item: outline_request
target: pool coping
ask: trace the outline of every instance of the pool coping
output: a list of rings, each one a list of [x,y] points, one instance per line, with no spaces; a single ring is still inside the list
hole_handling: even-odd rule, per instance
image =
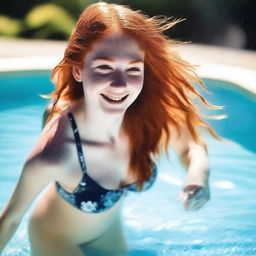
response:
[[[205,45],[195,44],[188,44],[186,43],[175,48],[181,56],[186,60],[197,67],[197,73],[201,78],[221,80],[234,84],[235,87],[240,87],[250,93],[254,94],[252,98],[256,98],[256,52],[252,51]],[[0,77],[10,77],[15,72],[16,76],[43,74],[50,75],[52,69],[61,61],[67,42],[65,41],[37,40],[15,39],[0,38]]]

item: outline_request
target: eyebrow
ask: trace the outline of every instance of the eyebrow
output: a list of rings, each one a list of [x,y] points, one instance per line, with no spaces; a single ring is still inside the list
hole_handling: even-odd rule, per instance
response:
[[[96,58],[92,61],[103,60],[111,62],[115,62],[116,61],[112,58]],[[137,60],[133,60],[128,63],[130,64],[141,63],[145,63],[140,59],[135,59]]]

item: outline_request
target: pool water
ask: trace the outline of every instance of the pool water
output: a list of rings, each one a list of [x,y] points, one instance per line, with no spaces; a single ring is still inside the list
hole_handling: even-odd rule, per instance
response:
[[[130,251],[127,255],[132,256],[204,256],[208,255],[221,256],[256,255],[256,188],[255,184],[256,176],[256,120],[255,116],[256,102],[245,94],[227,89],[233,86],[222,81],[205,80],[206,85],[212,94],[205,97],[214,104],[227,106],[225,110],[218,112],[228,114],[228,119],[210,122],[220,135],[232,141],[231,143],[224,143],[217,141],[206,134],[206,139],[208,144],[211,173],[210,183],[211,191],[211,200],[201,210],[194,212],[185,212],[177,197],[185,177],[185,172],[174,155],[170,151],[171,163],[164,156],[158,164],[159,172],[157,181],[149,191],[139,194],[130,193],[125,202],[123,210],[124,223]],[[46,104],[46,100],[39,98],[37,94],[44,94],[50,92],[53,87],[46,75],[10,78],[6,77],[0,79],[0,166],[0,210],[3,208],[10,196],[18,179],[21,169],[26,157],[34,144],[40,132],[41,120],[43,109]],[[2,255],[7,256],[29,256],[29,248],[26,225],[34,203],[24,218],[16,233],[8,244]]]

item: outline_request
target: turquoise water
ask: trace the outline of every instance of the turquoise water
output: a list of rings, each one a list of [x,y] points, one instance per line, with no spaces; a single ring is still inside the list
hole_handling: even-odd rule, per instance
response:
[[[205,80],[206,85],[213,95],[207,95],[207,99],[214,104],[225,105],[226,109],[219,113],[226,113],[229,117],[224,120],[210,122],[219,134],[232,141],[232,143],[221,143],[206,135],[208,145],[211,168],[211,200],[204,208],[196,212],[185,212],[177,197],[186,173],[179,164],[175,156],[171,154],[171,164],[164,158],[158,163],[159,169],[159,178],[152,189],[139,195],[131,193],[125,202],[123,212],[125,228],[130,249],[129,256],[204,256],[208,255],[221,256],[256,255],[256,188],[255,184],[256,176],[256,120],[255,116],[256,102],[243,93],[225,89],[233,85],[219,81]],[[0,187],[0,210],[4,206],[11,194],[19,176],[24,161],[40,132],[41,117],[46,101],[36,95],[51,92],[52,87],[46,75],[12,78],[0,78],[0,85]],[[5,249],[3,256],[29,256],[29,248],[26,225],[33,206],[24,218],[19,228]]]

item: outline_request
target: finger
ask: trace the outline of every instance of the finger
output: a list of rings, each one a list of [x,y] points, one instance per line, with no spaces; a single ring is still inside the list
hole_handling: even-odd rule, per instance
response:
[[[180,199],[185,203],[183,204],[187,207],[191,204],[195,203],[197,201],[202,200],[202,196],[200,195],[189,193],[191,194],[186,193],[182,193],[180,196]]]
[[[189,198],[189,199],[185,201],[185,205],[190,208],[193,208],[200,204],[203,204],[205,200],[205,197],[196,198],[196,196],[195,196],[191,198]]]
[[[185,202],[184,205],[186,210],[193,210],[196,204],[194,201],[191,201],[189,200]]]
[[[207,201],[203,200],[195,200],[188,202],[186,205],[186,209],[189,210],[197,210],[203,207]]]
[[[178,196],[178,200],[180,200],[184,202],[187,200],[188,200],[188,195],[182,191],[181,190]]]
[[[194,205],[192,204],[196,204],[195,203],[194,197],[190,194],[190,195],[187,193],[183,193],[185,194],[184,199],[185,197],[184,204],[185,208],[189,209],[190,208]]]
[[[185,201],[184,200],[184,205],[185,209],[189,210],[193,208],[195,204],[195,201],[190,199],[189,199]]]
[[[189,199],[193,198],[196,194],[196,190],[192,190],[187,192],[188,198]]]
[[[193,208],[193,210],[198,210],[202,208],[205,204],[205,202],[201,202],[203,203],[196,204]]]
[[[187,210],[196,210],[200,208],[201,208],[201,206],[205,204],[209,199],[205,197],[204,192],[203,194],[200,190],[199,192],[195,194],[181,191],[179,197],[180,200],[183,201],[184,207]]]
[[[204,192],[204,191],[201,186],[200,186],[188,185],[190,186],[186,186],[182,191],[183,193],[187,194],[189,200],[190,199],[195,198],[199,198],[203,196]]]

